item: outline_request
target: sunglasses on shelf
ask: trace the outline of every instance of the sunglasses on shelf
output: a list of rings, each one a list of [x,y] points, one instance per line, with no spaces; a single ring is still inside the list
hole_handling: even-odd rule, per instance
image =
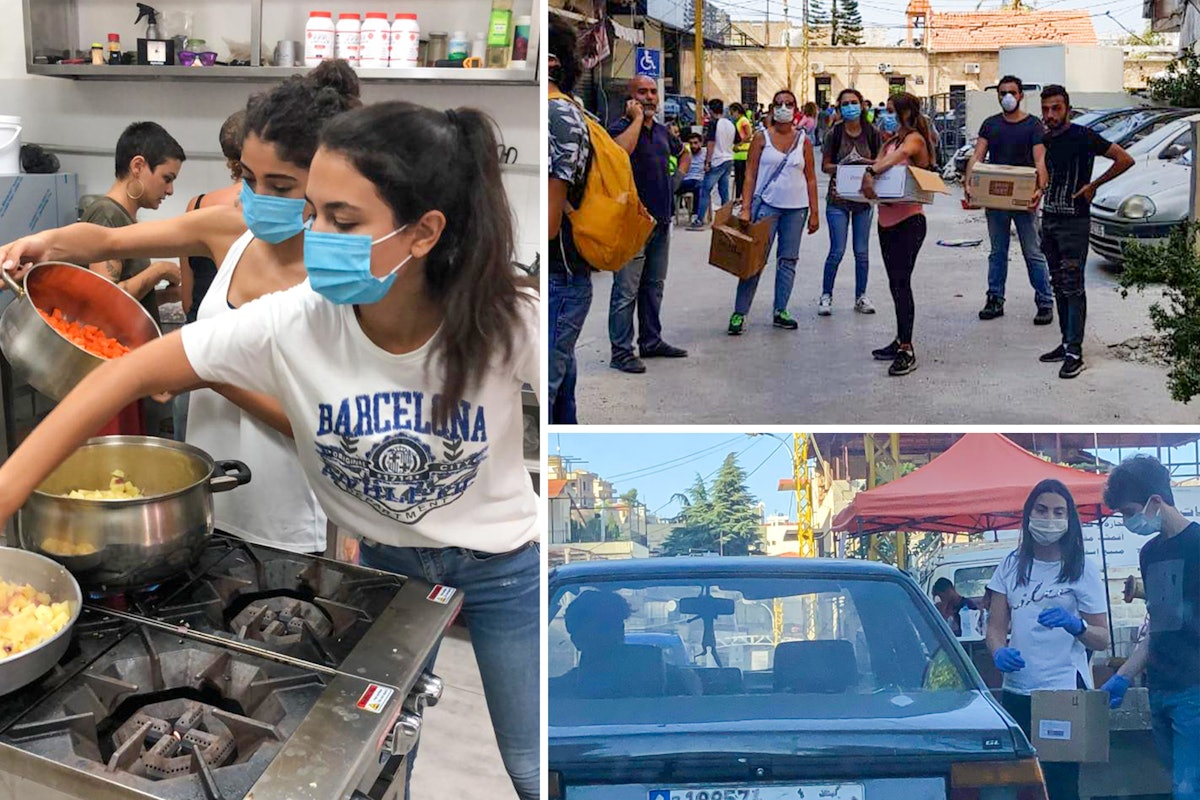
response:
[[[189,67],[193,66],[198,59],[203,67],[213,66],[216,60],[217,54],[210,51],[197,53],[188,51],[182,51],[178,53],[179,62],[182,66]]]

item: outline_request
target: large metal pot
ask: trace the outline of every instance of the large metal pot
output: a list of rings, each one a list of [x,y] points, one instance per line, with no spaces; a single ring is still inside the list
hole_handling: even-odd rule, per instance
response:
[[[21,547],[49,556],[69,569],[85,589],[107,592],[150,586],[181,573],[195,561],[214,529],[212,493],[230,490],[251,480],[249,470],[241,461],[215,461],[204,451],[186,444],[153,437],[109,436],[92,438],[58,467],[34,492],[17,514]],[[112,471],[120,470],[144,493],[141,498],[91,500],[66,498],[71,490],[108,488]]]
[[[82,596],[79,584],[63,566],[43,556],[10,547],[0,547],[0,579],[16,584],[30,584],[37,590],[48,594],[53,602],[68,602],[71,614],[67,625],[49,639],[34,647],[10,657],[0,659],[0,695],[17,690],[49,671],[60,659],[69,645],[72,631],[82,607]]]
[[[138,301],[107,279],[85,268],[61,262],[45,262],[30,268],[20,285],[1,268],[0,276],[17,297],[0,315],[0,347],[17,375],[43,394],[59,402],[91,371],[107,361],[78,346],[51,327],[38,313],[38,308],[50,314],[57,307],[67,318],[93,325],[131,349],[162,336],[156,322]]]

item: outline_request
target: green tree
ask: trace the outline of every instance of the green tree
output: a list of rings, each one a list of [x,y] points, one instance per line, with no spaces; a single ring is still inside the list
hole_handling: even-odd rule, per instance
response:
[[[810,46],[818,46],[824,44],[833,19],[829,11],[825,6],[822,0],[809,0],[808,7],[808,34]],[[836,4],[837,0],[830,0]]]
[[[1196,108],[1200,102],[1200,56],[1189,50],[1169,63],[1162,78],[1151,78],[1147,85],[1152,100],[1183,108]]]
[[[1163,299],[1150,305],[1150,316],[1153,327],[1163,337],[1165,353],[1168,363],[1168,386],[1173,398],[1186,403],[1200,394],[1200,255],[1197,250],[1200,224],[1192,222],[1174,229],[1165,245],[1148,245],[1132,242],[1125,247],[1124,268],[1118,279],[1125,297],[1131,289],[1140,292],[1152,284],[1162,284]]]
[[[847,46],[860,46],[864,43],[863,32],[863,23],[857,0],[833,0],[840,5],[836,10],[835,33],[836,38],[833,44]]]
[[[747,490],[745,473],[737,464],[736,455],[731,453],[726,458],[710,486],[698,475],[686,493],[672,497],[683,505],[680,515],[683,525],[671,533],[663,544],[663,554],[668,555],[684,555],[694,551],[710,551],[728,555],[747,555],[761,552],[760,518],[756,506],[757,499]]]

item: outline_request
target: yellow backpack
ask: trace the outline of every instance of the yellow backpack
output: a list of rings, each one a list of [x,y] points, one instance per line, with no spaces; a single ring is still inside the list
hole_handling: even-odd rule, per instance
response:
[[[587,125],[590,142],[590,151],[581,201],[567,211],[574,245],[581,257],[592,267],[601,271],[617,271],[639,253],[657,223],[640,201],[633,176],[629,155],[608,133],[601,124],[585,112],[583,116]],[[572,97],[553,91],[548,98],[576,102]]]

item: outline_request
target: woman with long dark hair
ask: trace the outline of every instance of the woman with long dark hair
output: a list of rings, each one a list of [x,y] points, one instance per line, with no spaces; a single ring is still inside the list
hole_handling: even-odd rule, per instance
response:
[[[887,374],[894,376],[909,374],[918,367],[912,342],[915,313],[915,304],[911,283],[916,260],[926,235],[926,220],[921,203],[881,203],[879,207],[879,240],[897,320],[897,334],[893,342],[872,352],[876,360],[892,361]],[[875,199],[874,177],[893,167],[905,168],[909,165],[928,169],[933,165],[935,149],[928,122],[921,114],[919,100],[909,93],[897,93],[888,98],[886,111],[878,121],[882,133],[894,136],[883,145],[880,155],[864,176],[862,188],[864,196]]]
[[[993,594],[989,609],[987,643],[997,668],[1004,673],[1002,703],[1029,737],[1031,733],[1031,693],[1036,690],[1094,689],[1088,651],[1104,651],[1110,644],[1104,581],[1095,565],[1086,559],[1081,524],[1073,497],[1062,482],[1048,478],[1034,487],[1024,506],[1019,545],[1000,563],[987,587]],[[1079,764],[1067,762],[1042,762],[1050,800],[1073,800],[1078,797]]]
[[[539,716],[540,560],[537,497],[523,461],[522,385],[539,386],[539,302],[513,270],[513,219],[501,177],[494,122],[475,109],[438,111],[398,101],[348,111],[326,122],[306,177],[307,213],[312,216],[303,238],[303,263],[309,279],[295,287],[261,297],[231,313],[199,321],[105,364],[87,376],[0,468],[0,527],[21,506],[39,483],[121,406],[138,397],[223,383],[241,386],[275,400],[278,416],[292,431],[304,477],[337,527],[363,536],[362,562],[464,592],[463,608],[501,754],[521,799],[539,797]],[[0,262],[43,255],[9,247],[0,251]]]

